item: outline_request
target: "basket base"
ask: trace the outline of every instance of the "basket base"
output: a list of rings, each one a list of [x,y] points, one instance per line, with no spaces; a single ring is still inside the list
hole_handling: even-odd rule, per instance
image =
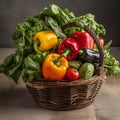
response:
[[[86,91],[85,87],[85,86],[78,87],[74,87],[70,88],[72,87],[66,88],[68,87],[53,88],[51,89],[49,88],[36,90],[35,88],[30,88],[32,87],[27,86],[28,89],[30,93],[31,93],[34,100],[37,105],[42,107],[45,108],[53,110],[60,110],[58,111],[67,110],[71,110],[80,109],[85,107],[89,105],[94,101],[96,94],[92,94],[92,92],[88,91]],[[81,91],[82,89],[82,92],[85,92],[85,93],[81,93]],[[86,93],[87,92],[89,93],[86,94]],[[87,85],[86,87],[88,87]]]
[[[51,110],[60,111],[65,111],[76,110],[81,109],[87,107],[93,103],[94,102],[93,98],[92,100],[90,100],[85,104],[81,105],[81,104],[77,106],[65,107],[62,108],[62,107],[57,108],[52,106],[45,105],[44,102],[42,105],[42,102],[39,102],[39,103],[34,100],[36,104],[40,107]]]

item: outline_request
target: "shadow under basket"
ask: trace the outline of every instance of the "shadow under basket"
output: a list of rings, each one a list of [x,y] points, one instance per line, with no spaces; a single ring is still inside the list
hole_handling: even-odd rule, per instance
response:
[[[37,104],[42,107],[49,109],[56,110],[68,110],[79,109],[87,106],[91,104],[94,100],[103,82],[106,77],[106,70],[104,67],[100,67],[99,71],[100,73],[100,75],[96,75],[91,78],[86,80],[82,79],[80,79],[76,81],[58,81],[50,80],[40,79],[34,82],[30,83],[26,83],[26,85],[29,91],[32,95],[33,98],[36,103]]]

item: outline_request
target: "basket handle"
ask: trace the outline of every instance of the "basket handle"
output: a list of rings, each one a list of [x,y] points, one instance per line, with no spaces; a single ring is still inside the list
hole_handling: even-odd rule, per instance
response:
[[[91,36],[94,40],[98,48],[100,56],[99,62],[99,66],[103,66],[104,55],[103,48],[100,44],[100,43],[96,35],[95,36],[95,32],[94,34],[93,32],[88,26],[84,25],[82,28],[91,35]],[[63,30],[69,27],[74,27],[74,26],[78,27],[82,27],[74,22],[70,22],[72,23],[65,24],[62,28]]]

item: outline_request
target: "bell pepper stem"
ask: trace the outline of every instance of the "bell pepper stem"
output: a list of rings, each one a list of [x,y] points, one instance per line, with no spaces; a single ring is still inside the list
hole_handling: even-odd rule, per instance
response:
[[[79,53],[81,55],[85,52],[82,50],[80,50]]]
[[[60,66],[61,64],[60,58],[61,59],[63,57],[65,57],[71,52],[69,48],[68,50],[67,47],[64,51],[64,53],[60,55],[57,59],[54,59],[53,61],[55,65]]]
[[[70,49],[66,48],[64,51],[57,59],[58,60],[63,57],[65,57],[71,52]]]
[[[59,67],[61,65],[61,61],[56,59],[54,59],[53,62],[55,65]]]
[[[42,51],[38,50],[38,46],[40,46],[40,40],[38,39],[34,42],[34,46],[33,46],[35,51],[38,53],[42,53],[40,52]]]

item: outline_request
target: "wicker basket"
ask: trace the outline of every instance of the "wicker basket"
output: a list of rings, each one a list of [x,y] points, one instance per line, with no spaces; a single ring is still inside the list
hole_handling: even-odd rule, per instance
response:
[[[84,79],[80,79],[76,81],[72,81],[62,80],[61,81],[51,80],[42,79],[42,78],[31,83],[26,83],[26,85],[33,98],[36,103],[42,107],[54,110],[68,110],[79,109],[85,107],[89,105],[94,101],[97,94],[101,86],[101,85],[106,77],[106,70],[103,66],[103,51],[97,38],[88,27],[84,26],[86,27],[84,29],[89,32],[89,33],[94,39],[99,49],[100,57],[99,67],[97,68],[96,73],[92,78],[86,80]]]

